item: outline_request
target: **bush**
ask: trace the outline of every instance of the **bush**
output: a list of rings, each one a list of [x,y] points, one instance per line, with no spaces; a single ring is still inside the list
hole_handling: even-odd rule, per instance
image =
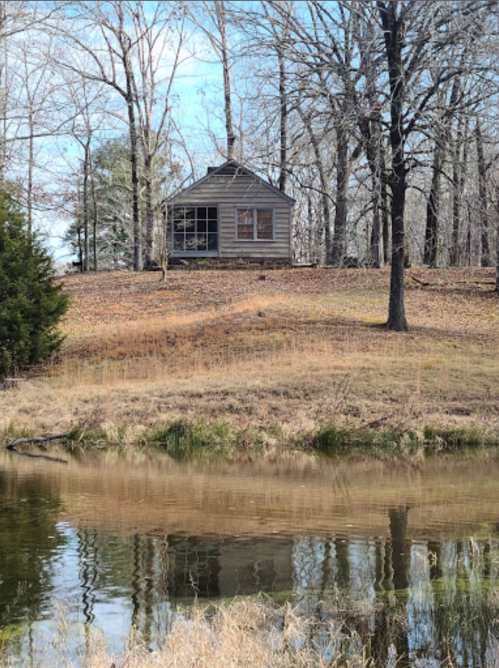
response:
[[[67,297],[61,293],[61,285],[54,282],[55,276],[51,258],[36,238],[30,238],[27,232],[24,216],[12,199],[5,191],[0,191],[0,379],[15,372],[18,368],[37,363],[47,358],[60,347],[63,338],[56,328],[58,322],[67,309],[68,303]]]

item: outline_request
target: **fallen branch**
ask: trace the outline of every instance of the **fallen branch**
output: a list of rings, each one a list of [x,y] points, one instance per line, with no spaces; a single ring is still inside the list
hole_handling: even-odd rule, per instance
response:
[[[42,437],[22,438],[17,439],[5,447],[7,450],[20,457],[41,459],[54,462],[67,464],[68,462],[62,459],[46,455],[38,455],[20,452],[15,448],[19,445],[34,443],[39,445],[48,442],[69,437],[68,432],[63,434]]]
[[[419,284],[425,287],[431,286],[432,284],[432,283],[425,281],[419,279],[413,276],[410,278]],[[432,285],[436,285],[438,284],[434,284]]]

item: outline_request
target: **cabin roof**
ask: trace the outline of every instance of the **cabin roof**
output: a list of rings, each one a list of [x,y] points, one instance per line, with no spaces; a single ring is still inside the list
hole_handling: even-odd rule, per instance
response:
[[[235,176],[240,175],[250,176],[287,202],[291,206],[295,205],[296,200],[287,195],[269,183],[247,168],[241,165],[236,160],[228,160],[221,165],[211,170],[207,174],[190,185],[180,191],[166,202],[166,205],[173,204],[178,198],[195,189],[200,185],[214,176],[219,175]]]

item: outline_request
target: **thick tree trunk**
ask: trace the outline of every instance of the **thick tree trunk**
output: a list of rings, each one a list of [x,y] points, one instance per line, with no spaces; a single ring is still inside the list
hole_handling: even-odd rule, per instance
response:
[[[408,509],[407,505],[389,509],[391,545],[391,560],[393,572],[393,586],[397,597],[402,605],[405,603],[408,589],[410,583],[409,579],[410,563],[410,546],[407,539]],[[409,657],[409,638],[406,624],[402,624],[400,631],[396,636],[395,643],[398,659],[401,665],[405,665]]]
[[[337,164],[336,203],[333,239],[332,244],[331,263],[335,266],[341,266],[345,254],[346,242],[346,231],[348,207],[349,154],[348,145],[348,135],[341,118],[336,127],[337,147]]]
[[[481,267],[490,267],[489,227],[488,207],[487,198],[487,170],[484,156],[483,139],[479,122],[477,121],[475,133],[476,137],[478,168],[478,180],[479,190],[480,212],[481,251]]]
[[[386,55],[389,73],[390,95],[390,119],[391,177],[392,203],[391,207],[392,229],[392,254],[388,324],[389,329],[396,331],[408,331],[405,313],[404,286],[405,235],[405,201],[407,185],[407,174],[405,162],[405,140],[403,132],[403,103],[405,95],[404,70],[402,58],[402,45],[404,26],[396,15],[397,3],[390,3],[386,6],[382,1],[377,4],[384,30]]]
[[[424,263],[428,265],[432,268],[436,268],[437,264],[438,244],[438,235],[439,233],[438,224],[440,197],[441,173],[443,149],[438,140],[434,149],[432,171],[432,181],[428,200],[427,204],[426,219],[425,246],[424,251]]]
[[[405,229],[404,220],[406,187],[404,170],[403,176],[394,174],[392,186],[392,244],[390,290],[388,324],[389,329],[396,331],[407,331],[408,328],[405,313],[404,286],[405,246]]]

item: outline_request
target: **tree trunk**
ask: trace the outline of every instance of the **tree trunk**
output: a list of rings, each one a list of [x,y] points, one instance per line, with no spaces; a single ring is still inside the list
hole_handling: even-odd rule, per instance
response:
[[[496,205],[496,286],[495,290],[499,293],[499,196]]]
[[[133,97],[130,95],[127,100],[128,119],[129,123],[130,145],[131,174],[132,180],[132,209],[133,231],[133,267],[134,271],[140,271],[142,267],[141,232],[141,227],[139,203],[138,151],[138,146]],[[128,85],[128,80],[131,75],[127,71],[127,87]]]
[[[336,127],[337,145],[337,163],[336,206],[334,222],[334,229],[332,245],[331,262],[334,266],[340,266],[344,258],[346,245],[346,231],[348,207],[348,182],[349,178],[348,149],[348,136],[345,128],[340,119]]]
[[[5,36],[5,30],[7,21],[6,10],[7,3],[6,0],[0,0],[0,40],[2,40],[2,57],[0,60],[0,150],[0,187],[4,186],[7,157],[7,126],[8,122],[7,117],[8,100],[7,79],[7,40]]]
[[[307,229],[307,262],[312,262],[313,256],[315,262],[315,236],[313,233],[313,214],[312,201],[310,195],[307,195],[307,218],[308,222]]]
[[[449,130],[448,137],[452,146],[452,230],[451,245],[449,261],[451,266],[458,266],[460,262],[460,251],[459,236],[462,186],[461,182],[464,172],[464,164],[460,165],[460,158],[463,135],[462,129],[463,121],[462,116],[458,114],[455,140],[452,139],[452,122]],[[459,96],[461,80],[458,76],[453,83],[449,107],[454,113]]]
[[[77,226],[77,233],[78,255],[78,259],[80,272],[84,271],[83,270],[83,250],[81,234],[81,224]]]
[[[234,157],[234,147],[236,139],[233,128],[231,94],[230,70],[228,59],[228,53],[226,33],[226,17],[224,0],[215,0],[214,4],[220,35],[220,52],[223,70],[224,92],[224,103],[227,141],[227,160],[232,160]]]
[[[441,173],[443,148],[437,139],[433,154],[432,177],[432,181],[428,200],[427,204],[426,219],[425,246],[424,251],[424,263],[428,265],[432,268],[436,268],[437,264],[438,242],[438,222],[440,198]]]
[[[389,509],[391,545],[391,560],[393,572],[393,584],[396,596],[403,606],[404,605],[409,585],[410,557],[410,547],[407,538],[408,510],[407,505]],[[408,635],[407,624],[402,624],[400,630],[395,639],[395,644],[397,652],[398,660],[403,666],[409,657],[409,639]]]
[[[456,139],[457,146],[454,150],[453,155],[452,182],[452,235],[450,261],[451,266],[459,266],[460,262],[459,234],[460,228],[461,194],[460,185],[459,146],[458,139]]]
[[[381,231],[380,200],[380,195],[377,189],[378,184],[374,174],[372,180],[374,192],[373,197],[373,219],[370,243],[370,248],[372,260],[372,266],[379,269],[382,265]]]
[[[382,218],[383,200],[384,160],[381,129],[381,115],[373,93],[370,97],[370,104],[371,112],[370,117],[362,115],[359,120],[359,126],[364,142],[365,151],[371,174],[373,219],[372,228],[368,251],[371,257],[372,266],[379,268],[383,265],[382,244]]]
[[[90,244],[89,221],[89,190],[88,186],[89,180],[90,146],[90,142],[87,140],[84,151],[83,182],[83,219],[84,241],[84,256],[83,263],[84,261],[83,269],[85,272],[89,272]]]
[[[400,332],[408,329],[405,313],[404,286],[405,230],[405,201],[407,185],[407,174],[405,162],[405,140],[403,132],[403,102],[405,95],[404,72],[402,56],[402,42],[404,30],[403,22],[399,21],[396,15],[396,3],[390,3],[387,7],[381,2],[377,3],[384,30],[386,56],[389,71],[390,97],[390,119],[391,177],[392,203],[391,207],[392,229],[392,240],[390,292],[388,320],[387,324],[389,329]]]
[[[481,267],[490,267],[489,229],[488,209],[487,198],[487,170],[484,156],[483,143],[483,139],[479,122],[477,120],[476,130],[475,130],[477,150],[478,170],[479,199],[480,203],[480,220],[481,242]]]
[[[34,126],[33,111],[30,107],[29,116],[29,146],[28,169],[27,200],[27,213],[28,235],[31,239],[33,231],[33,183],[34,161]]]
[[[396,331],[408,331],[405,313],[404,286],[405,246],[405,231],[404,218],[406,187],[404,170],[403,176],[394,172],[392,187],[392,244],[390,290],[388,324],[389,329]]]
[[[133,271],[140,271],[142,267],[141,226],[139,202],[138,146],[137,128],[135,112],[134,77],[130,56],[131,40],[124,30],[124,16],[122,8],[119,4],[118,14],[120,27],[118,34],[121,50],[120,56],[125,74],[126,87],[122,93],[126,103],[129,129],[132,190],[132,216],[133,238]]]
[[[145,203],[146,228],[145,233],[145,266],[150,267],[153,257],[154,217],[152,183],[152,164],[153,160],[151,155],[148,150],[149,133],[145,130],[145,143],[146,143],[144,159]]]
[[[91,182],[91,187],[93,207],[93,267],[94,271],[98,271],[98,263],[97,242],[98,218],[98,203],[94,177],[94,173],[92,173]]]
[[[388,190],[385,178],[383,177],[381,184],[382,228],[383,244],[383,261],[384,265],[388,265],[390,261],[390,210],[388,198]],[[384,148],[382,146],[383,156],[383,173],[385,173]]]
[[[327,264],[331,264],[332,248],[330,203],[329,196],[327,191],[328,185],[320,149],[319,141],[313,130],[310,117],[306,114],[298,106],[298,111],[303,122],[307,130],[314,153],[315,162],[315,166],[319,175],[321,191],[321,199],[324,233],[325,259]]]
[[[280,119],[280,160],[279,189],[281,192],[285,192],[287,175],[287,105],[286,82],[286,76],[285,61],[282,48],[278,48],[279,76]]]

